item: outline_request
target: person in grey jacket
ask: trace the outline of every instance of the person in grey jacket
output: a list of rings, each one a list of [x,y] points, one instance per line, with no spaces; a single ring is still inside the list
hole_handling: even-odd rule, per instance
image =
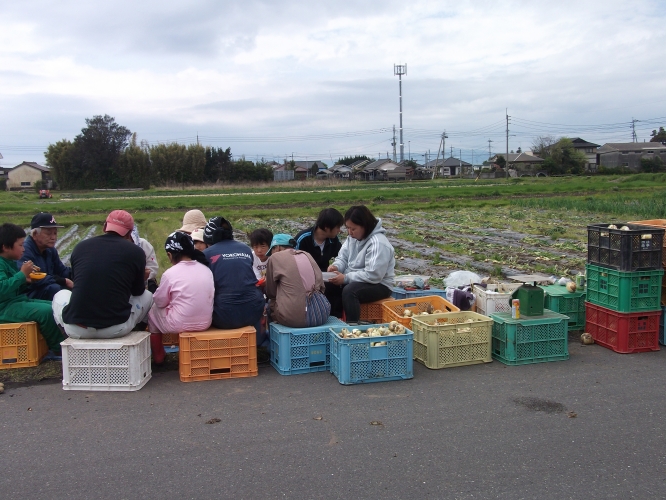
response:
[[[360,318],[360,304],[377,301],[391,296],[394,277],[395,260],[393,248],[386,236],[380,219],[375,218],[368,208],[363,205],[352,206],[344,215],[348,235],[332,265],[328,267],[328,272],[334,272],[335,276],[328,281],[332,284],[342,286],[342,300],[347,323],[357,323]]]

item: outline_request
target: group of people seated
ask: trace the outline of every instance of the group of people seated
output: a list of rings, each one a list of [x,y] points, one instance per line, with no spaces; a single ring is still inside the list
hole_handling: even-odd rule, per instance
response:
[[[292,237],[286,234],[274,234],[267,228],[256,229],[249,234],[250,246],[235,240],[231,223],[223,217],[206,218],[199,209],[186,212],[181,228],[168,235],[163,248],[172,267],[164,271],[157,285],[157,262],[153,246],[138,234],[132,215],[122,210],[115,210],[106,217],[103,235],[80,241],[72,252],[69,267],[63,264],[55,247],[59,225],[52,214],[42,212],[32,218],[29,236],[20,226],[6,222],[0,228],[0,323],[36,321],[51,351],[58,355],[65,336],[80,339],[119,338],[137,330],[149,330],[154,363],[163,363],[165,354],[161,335],[201,331],[213,327],[227,329],[253,326],[257,333],[257,346],[268,346],[268,322],[273,321],[295,328],[321,326],[332,315],[343,318],[351,325],[360,321],[360,304],[390,297],[394,274],[394,251],[379,220],[363,205],[351,206],[344,215],[332,208],[322,210],[313,226]],[[338,235],[344,225],[349,236],[341,243]]]

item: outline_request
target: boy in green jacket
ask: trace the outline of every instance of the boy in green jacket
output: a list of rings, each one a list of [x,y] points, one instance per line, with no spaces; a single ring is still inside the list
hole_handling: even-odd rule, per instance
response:
[[[26,235],[23,229],[11,223],[4,223],[0,228],[0,323],[17,323],[34,321],[38,323],[41,333],[45,339],[50,350],[55,354],[59,355],[61,351],[60,342],[65,339],[56,324],[53,315],[51,302],[45,300],[29,299],[25,293],[27,286],[31,281],[29,276],[34,267],[32,261],[26,261],[18,271],[15,262],[20,259],[24,252],[24,242]]]

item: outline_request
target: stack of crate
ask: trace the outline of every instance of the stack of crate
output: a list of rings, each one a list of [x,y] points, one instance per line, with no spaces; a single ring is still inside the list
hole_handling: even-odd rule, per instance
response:
[[[659,350],[659,334],[661,311],[662,280],[664,273],[662,261],[664,237],[664,228],[628,223],[588,225],[588,236],[586,324],[586,331],[591,334],[596,343],[620,353],[633,353]]]
[[[666,233],[665,235],[662,248],[662,266],[665,272],[664,276],[662,280],[661,294],[662,312],[659,339],[660,344],[664,345],[664,326],[666,322],[664,320],[664,314],[666,314],[666,289],[666,251],[663,250],[663,246],[666,246]],[[666,229],[666,219],[651,219],[653,220],[631,221],[632,224],[651,226]]]

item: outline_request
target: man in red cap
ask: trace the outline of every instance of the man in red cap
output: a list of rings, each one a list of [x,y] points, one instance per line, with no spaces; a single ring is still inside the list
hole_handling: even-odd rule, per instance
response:
[[[82,241],[76,246],[71,256],[72,276],[75,285],[72,292],[65,290],[58,292],[53,299],[53,311],[56,322],[63,327],[68,336],[75,338],[116,338],[126,336],[141,322],[146,318],[152,304],[152,294],[145,289],[144,275],[145,265],[145,253],[133,243],[131,234],[134,224],[133,218],[127,211],[115,210],[109,214],[104,225],[105,234],[97,237]]]
[[[63,264],[55,247],[57,239],[58,228],[64,227],[56,222],[55,217],[50,213],[40,212],[31,219],[31,228],[29,236],[25,239],[24,246],[25,251],[21,259],[16,262],[19,270],[25,261],[32,261],[35,266],[39,267],[41,272],[46,273],[46,277],[38,281],[33,281],[27,288],[27,297],[35,299],[52,300],[54,295],[62,289],[71,289],[73,285],[71,279],[71,269]]]

